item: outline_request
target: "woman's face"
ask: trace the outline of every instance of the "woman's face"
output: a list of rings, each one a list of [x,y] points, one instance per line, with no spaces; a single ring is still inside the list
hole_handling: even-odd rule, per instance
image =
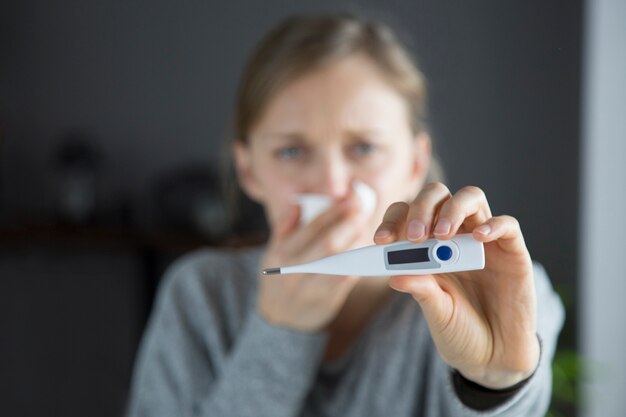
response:
[[[422,186],[430,158],[430,140],[425,134],[414,136],[411,130],[405,101],[388,83],[369,60],[362,56],[352,56],[302,77],[287,85],[272,98],[259,121],[251,132],[247,144],[238,143],[235,147],[235,160],[241,184],[249,196],[264,206],[270,227],[274,227],[293,203],[293,195],[306,193],[325,194],[338,199],[347,194],[355,180],[365,183],[374,189],[378,198],[377,207],[368,222],[368,241],[361,244],[370,244],[374,232],[388,206],[395,201],[407,201],[413,198]]]

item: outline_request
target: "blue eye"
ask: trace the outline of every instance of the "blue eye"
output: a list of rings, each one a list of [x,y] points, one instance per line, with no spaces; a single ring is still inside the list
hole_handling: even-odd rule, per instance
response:
[[[286,160],[293,160],[304,157],[304,150],[300,147],[290,146],[288,147],[284,147],[277,150],[276,153],[279,159]]]
[[[353,153],[358,156],[366,156],[371,154],[376,150],[376,146],[373,144],[366,142],[362,142],[353,146]]]

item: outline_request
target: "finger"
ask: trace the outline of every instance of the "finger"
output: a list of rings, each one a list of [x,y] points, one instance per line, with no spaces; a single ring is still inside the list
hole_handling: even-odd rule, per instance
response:
[[[377,244],[385,244],[402,238],[402,229],[405,223],[409,207],[407,203],[403,202],[395,202],[388,207],[384,215],[381,223],[375,233],[374,238],[374,242]]]
[[[480,188],[472,186],[468,186],[461,189],[441,206],[433,232],[434,236],[439,239],[446,239],[454,236],[462,225],[470,230],[479,224],[481,224],[491,217],[491,212],[485,194]]]
[[[314,258],[318,258],[328,256],[346,250],[358,239],[363,235],[363,227],[361,227],[362,219],[357,213],[351,213],[346,216],[338,219],[335,223],[330,224],[324,229],[320,230],[318,239],[309,243],[307,256]]]
[[[443,331],[452,317],[454,310],[454,303],[451,296],[443,290],[433,275],[425,275],[423,276],[396,276],[391,278],[389,283],[392,288],[402,292],[411,294],[420,306],[427,321],[430,327],[439,331]]]
[[[407,239],[414,241],[423,241],[429,237],[436,215],[442,205],[451,198],[451,194],[448,188],[442,183],[430,183],[423,188],[418,195],[415,200],[411,203],[407,219],[408,224],[406,231]]]
[[[289,205],[281,215],[279,220],[274,229],[274,234],[275,238],[280,239],[284,238],[296,228],[298,224],[300,215],[300,207],[296,205]]]
[[[520,225],[516,218],[507,215],[503,215],[490,218],[481,225],[477,226],[472,232],[474,238],[484,243],[496,241],[503,250],[511,252],[516,252],[527,251]]]

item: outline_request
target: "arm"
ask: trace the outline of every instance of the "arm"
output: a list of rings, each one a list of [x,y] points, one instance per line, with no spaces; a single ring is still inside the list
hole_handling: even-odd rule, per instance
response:
[[[233,299],[219,286],[206,287],[193,265],[183,263],[166,277],[160,288],[154,310],[138,354],[128,416],[296,416],[314,378],[325,341],[325,334],[300,332],[271,325],[256,314],[256,309],[247,307],[241,314],[241,322],[230,336],[227,321],[237,316],[236,307],[218,304]]]
[[[316,375],[326,342],[324,328],[338,312],[356,281],[356,277],[328,277],[316,280],[294,274],[287,279],[272,277],[251,280],[236,290],[225,290],[236,283],[232,276],[241,275],[241,267],[225,263],[220,256],[213,260],[213,268],[204,268],[202,280],[192,267],[174,273],[162,289],[140,353],[131,406],[131,415],[246,416],[292,416],[299,414],[302,403]],[[300,226],[298,206],[286,207],[284,215],[273,224],[271,237],[263,261],[268,266],[290,264],[318,258],[348,248],[361,236],[363,218],[359,215],[356,196],[352,193],[308,224]],[[253,295],[254,302],[229,302],[223,296],[246,292]],[[211,288],[193,288],[200,283],[208,281]],[[244,313],[232,306],[246,304]],[[233,317],[240,317],[240,323],[233,325]],[[245,275],[254,277],[256,273],[249,270]],[[258,285],[258,291],[251,291],[249,287]]]

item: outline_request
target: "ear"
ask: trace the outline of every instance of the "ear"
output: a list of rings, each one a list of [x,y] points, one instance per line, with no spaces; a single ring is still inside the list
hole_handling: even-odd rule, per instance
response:
[[[423,186],[429,171],[432,154],[432,144],[430,136],[426,131],[421,131],[415,135],[413,142],[413,160],[411,174],[411,182],[414,186],[413,190],[420,190]]]
[[[259,185],[253,168],[251,151],[250,146],[239,140],[235,140],[232,149],[232,154],[238,182],[240,186],[247,196],[255,202],[260,203],[263,201],[261,189]]]

